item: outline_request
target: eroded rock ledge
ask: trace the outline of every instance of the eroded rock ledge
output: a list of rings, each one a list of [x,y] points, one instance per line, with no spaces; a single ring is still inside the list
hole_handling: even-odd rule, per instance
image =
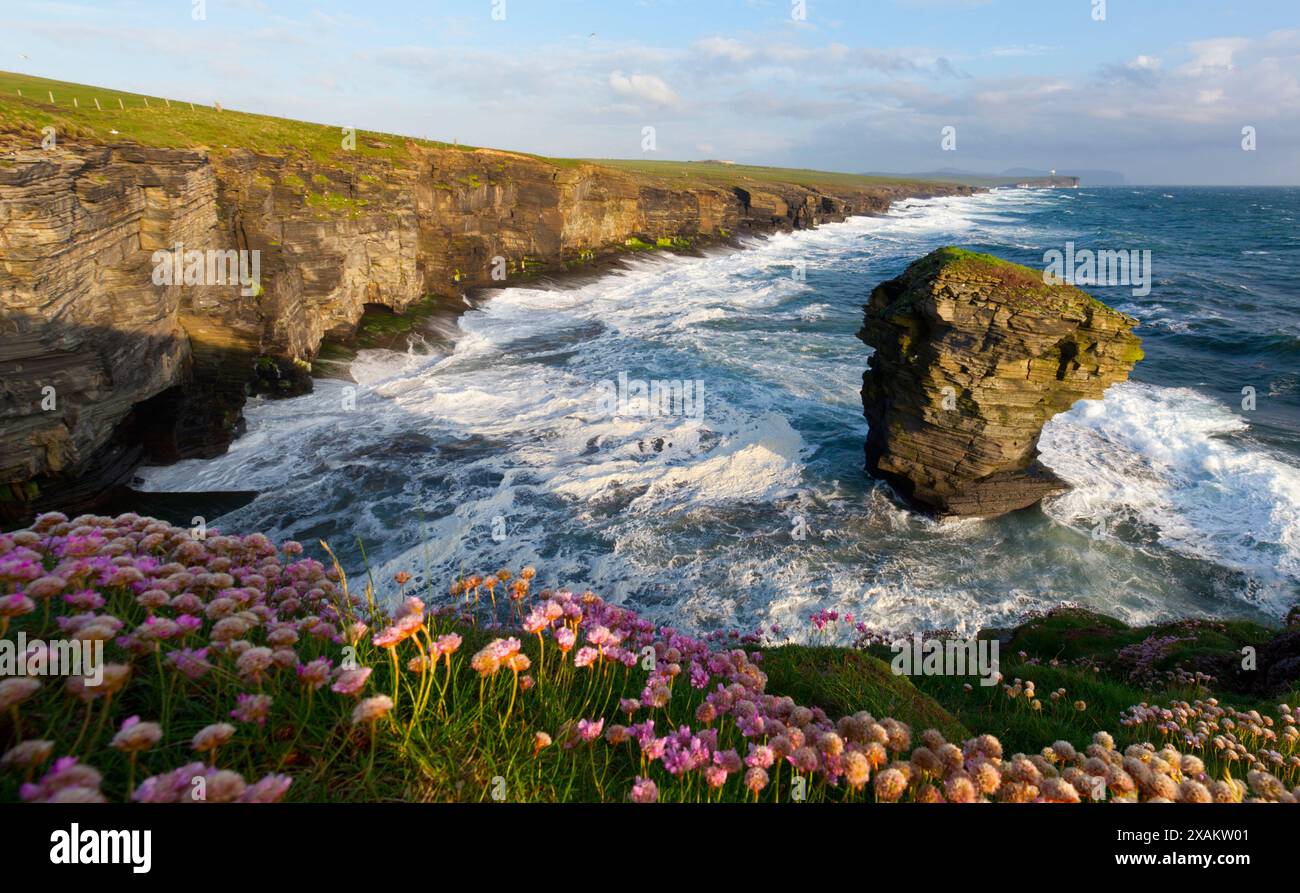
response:
[[[24,135],[0,132],[0,522],[20,521],[38,509],[94,509],[96,495],[128,477],[142,457],[163,461],[219,454],[242,429],[242,407],[249,391],[291,394],[310,387],[308,369],[324,338],[351,335],[369,304],[402,312],[427,295],[442,296],[456,305],[467,287],[508,284],[542,273],[570,270],[635,245],[699,243],[746,233],[810,227],[856,215],[883,213],[895,198],[972,192],[970,188],[943,184],[889,184],[816,188],[767,182],[745,187],[697,182],[687,185],[583,162],[558,162],[505,152],[410,144],[392,157],[314,158],[307,154],[266,155],[237,148],[206,150],[149,147],[126,143],[81,145],[69,137],[47,151]],[[154,285],[152,253],[179,245],[186,249],[260,252],[260,288],[250,296],[236,286]],[[504,283],[491,276],[503,262],[509,275]]]
[[[866,445],[867,470],[889,481],[902,496],[917,507],[940,516],[993,516],[1031,506],[1047,495],[1067,489],[1065,482],[1038,461],[1038,443],[1043,424],[1081,399],[1098,399],[1112,383],[1124,380],[1142,355],[1139,339],[1130,332],[1137,322],[1069,285],[1045,285],[1042,273],[986,255],[944,247],[913,263],[901,276],[874,288],[859,337],[875,350],[863,379],[862,399],[870,429]]]

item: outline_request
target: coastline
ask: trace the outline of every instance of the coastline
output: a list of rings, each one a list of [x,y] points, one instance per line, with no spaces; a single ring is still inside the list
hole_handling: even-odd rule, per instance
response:
[[[560,291],[577,289],[631,268],[627,262],[634,260],[657,260],[667,262],[675,258],[718,256],[746,250],[773,237],[779,231],[767,231],[738,236],[699,236],[686,248],[672,247],[607,252],[580,266],[544,272],[519,280],[477,284],[458,294],[445,297],[431,296],[425,299],[429,309],[424,313],[395,313],[382,306],[368,307],[352,333],[345,337],[322,342],[321,354],[313,365],[313,377],[355,381],[349,374],[338,370],[315,370],[322,360],[327,365],[351,361],[361,349],[376,348],[400,351],[406,349],[409,337],[423,321],[454,325],[465,312],[483,307],[500,290],[515,288]],[[845,223],[856,217],[882,216],[880,214],[863,214],[822,222],[818,228]],[[383,331],[370,335],[366,332],[367,324],[381,321]],[[977,187],[973,194],[986,191]],[[915,196],[922,199],[936,196]]]
[[[531,283],[560,288],[615,270],[623,257],[740,247],[747,237],[807,228],[886,211],[896,199],[976,192],[958,184],[894,182],[827,188],[769,182],[764,189],[709,183],[683,185],[584,163],[572,169],[512,153],[409,147],[428,173],[413,172],[381,160],[352,169],[231,150],[217,154],[129,145],[83,145],[60,143],[56,162],[15,150],[13,170],[0,169],[0,199],[35,178],[48,180],[52,196],[93,179],[110,213],[81,220],[86,239],[121,238],[126,253],[124,282],[149,278],[143,211],[133,203],[139,177],[156,180],[176,207],[165,211],[166,242],[222,244],[229,225],[220,216],[238,221],[235,241],[261,253],[264,294],[234,299],[211,287],[138,288],[113,297],[132,327],[104,326],[94,308],[106,300],[95,283],[84,283],[58,318],[45,318],[43,283],[72,273],[82,249],[40,249],[28,283],[20,281],[10,323],[26,336],[8,360],[18,393],[28,400],[0,443],[13,457],[0,501],[0,516],[8,528],[45,510],[94,510],[142,464],[219,456],[243,431],[242,409],[247,395],[292,396],[310,390],[310,368],[327,342],[354,338],[368,309],[400,315],[425,301],[452,319],[485,290]],[[373,195],[338,208],[323,207],[296,184],[341,179]],[[62,380],[57,413],[41,412],[41,388],[52,374]],[[15,233],[16,245],[48,241],[39,227]],[[465,172],[449,186],[436,179],[448,164]]]
[[[525,278],[499,282],[478,283],[457,294],[446,296],[425,296],[431,307],[427,314],[396,313],[381,305],[368,307],[350,335],[328,339],[322,343],[322,360],[327,364],[349,361],[363,348],[404,349],[406,339],[422,319],[433,319],[440,323],[455,323],[466,311],[479,308],[498,291],[511,288],[534,288],[546,291],[562,291],[579,288],[629,268],[627,262],[634,259],[662,259],[715,256],[746,250],[779,234],[800,231],[802,227],[760,230],[724,236],[703,234],[695,237],[684,247],[675,246],[606,251],[581,265],[555,270],[547,270]],[[1005,187],[964,186],[958,191],[920,192],[893,198],[883,210],[821,221],[815,229],[846,223],[856,218],[886,216],[896,201],[921,200],[956,195],[974,196]],[[378,333],[369,339],[365,331],[368,322],[411,319],[411,327],[395,326],[391,333]],[[313,368],[313,377],[353,381],[351,376],[337,370],[319,371]]]
[[[841,342],[856,295],[857,276],[826,278],[827,261],[838,268],[843,247],[859,245],[868,256],[880,254],[870,233],[880,232],[892,245],[886,266],[870,261],[868,277],[901,269],[913,238],[924,244],[934,232],[959,231],[994,208],[1010,209],[1043,201],[1025,192],[1008,195],[909,203],[896,223],[865,218],[838,235],[832,231],[754,242],[757,257],[738,254],[703,263],[670,261],[665,266],[633,261],[638,272],[569,299],[525,289],[508,293],[502,305],[465,324],[476,335],[463,357],[440,363],[441,348],[428,357],[421,346],[410,357],[375,355],[357,368],[357,378],[370,383],[394,377],[353,421],[341,415],[334,424],[378,432],[358,435],[345,466],[322,468],[323,487],[346,491],[350,481],[373,480],[381,485],[354,500],[353,519],[337,499],[315,507],[304,496],[313,479],[302,473],[245,474],[239,470],[249,460],[270,471],[282,446],[285,459],[304,468],[333,453],[326,424],[317,435],[301,429],[298,420],[331,418],[340,384],[334,384],[299,408],[263,401],[256,417],[260,441],[218,463],[187,463],[180,470],[151,477],[154,486],[191,486],[191,471],[213,488],[237,488],[256,481],[272,492],[282,487],[287,500],[277,515],[270,498],[238,514],[237,527],[312,540],[316,529],[343,530],[354,523],[381,578],[400,568],[395,558],[414,548],[411,537],[388,537],[362,504],[376,503],[381,517],[416,504],[386,486],[382,468],[407,479],[433,499],[434,537],[449,550],[473,556],[471,563],[491,563],[493,546],[483,534],[494,513],[530,491],[510,479],[514,468],[527,467],[533,489],[554,485],[569,491],[575,482],[625,476],[634,489],[661,478],[671,482],[701,463],[686,454],[673,456],[662,471],[618,465],[615,440],[577,461],[572,473],[544,456],[537,466],[534,445],[580,457],[583,431],[569,431],[547,404],[562,412],[571,397],[566,378],[578,388],[620,369],[647,369],[651,377],[704,374],[714,395],[730,389],[729,362],[714,373],[707,356],[730,357],[738,344],[763,344],[770,326],[758,324],[752,339],[744,333],[772,307],[774,328],[794,327],[800,343],[825,339],[828,347]],[[1175,394],[1145,386],[1126,387],[1089,411],[1061,421],[1051,441],[1052,468],[1064,468],[1076,494],[1002,523],[978,524],[964,534],[938,533],[948,555],[927,561],[911,550],[917,541],[936,542],[928,527],[890,531],[882,489],[861,476],[860,408],[846,406],[862,366],[861,347],[850,339],[819,362],[807,363],[783,349],[758,358],[766,369],[779,357],[793,362],[790,382],[762,375],[762,393],[785,394],[791,386],[805,392],[813,373],[818,403],[846,404],[832,412],[803,410],[804,401],[780,399],[778,408],[822,458],[812,468],[813,493],[837,491],[832,482],[847,476],[854,481],[842,507],[810,515],[813,530],[863,531],[870,542],[883,535],[875,549],[814,549],[814,562],[841,561],[862,571],[880,593],[843,589],[843,598],[827,601],[810,590],[811,601],[786,585],[774,585],[784,605],[769,618],[787,626],[797,621],[794,605],[837,606],[887,624],[889,611],[907,619],[899,625],[908,629],[931,615],[935,626],[952,628],[956,613],[971,618],[966,630],[1012,622],[1027,609],[1069,600],[1140,626],[1173,617],[1265,618],[1272,625],[1285,613],[1286,595],[1268,584],[1285,570],[1262,555],[1262,564],[1248,564],[1254,556],[1225,550],[1220,562],[1191,548],[1199,536],[1233,535],[1221,525],[1202,521],[1184,536],[1150,550],[1134,544],[1135,530],[1149,543],[1200,490],[1179,488],[1166,499],[1152,499],[1145,486],[1153,474],[1171,474],[1171,487],[1187,473],[1181,460],[1166,472],[1162,463],[1184,455],[1192,461],[1203,439],[1193,436],[1173,455],[1147,447],[1147,439],[1133,434],[1131,460],[1128,426],[1134,413],[1155,419],[1162,430],[1178,414],[1213,409],[1207,399],[1170,403]],[[656,551],[704,542],[710,551],[688,572],[695,582],[680,611],[707,630],[714,621],[744,624],[755,613],[743,608],[728,622],[725,604],[705,594],[724,577],[726,564],[709,560],[727,554],[729,546],[703,533],[641,540],[635,516],[625,523],[605,516],[569,525],[562,512],[527,507],[503,512],[523,525],[510,534],[517,560],[548,564],[558,545],[545,518],[553,518],[576,539],[572,546],[590,568],[602,541],[655,544]],[[767,400],[740,403],[741,417],[721,429],[726,443],[744,447],[777,433],[757,424]],[[993,561],[1009,575],[964,581],[962,557],[999,546],[1008,536],[1021,543]],[[811,291],[777,281],[782,261],[807,252],[811,269],[821,270]],[[655,332],[678,332],[677,322],[706,365],[676,359],[670,340],[663,355],[642,352],[659,339]],[[661,488],[636,506],[672,518],[691,510]],[[761,517],[740,506],[727,510],[746,524],[776,525],[789,504],[778,500],[762,508]],[[1070,572],[1059,578],[1035,577],[1036,555],[1054,555]],[[632,587],[638,595],[672,583],[661,570],[643,567],[644,577]],[[623,597],[613,586],[620,574],[606,568],[585,579],[586,586]],[[1207,444],[1231,468],[1255,455]],[[426,445],[428,460],[420,458],[421,430],[456,448],[449,452]],[[550,441],[532,439],[533,420],[556,420]],[[777,291],[753,304],[743,295],[771,280]],[[733,470],[724,466],[708,492],[723,493]],[[621,505],[619,495],[599,485],[582,491]],[[760,579],[751,604],[766,604],[773,588]],[[608,320],[613,339],[593,339],[595,319]],[[1124,526],[1095,532],[1098,512],[1108,520],[1121,516]],[[408,432],[385,453],[383,432]],[[1242,485],[1238,475],[1229,472],[1221,482],[1229,491]],[[1137,585],[1107,595],[1126,573]],[[443,545],[434,550],[439,574],[447,571]],[[361,557],[351,553],[344,562],[350,573],[361,566]],[[527,382],[519,396],[502,398],[514,382]],[[861,269],[856,247],[844,261],[850,269]],[[885,555],[895,573],[884,574],[875,555]],[[498,497],[492,496],[499,472],[508,476]],[[551,376],[548,366],[579,364]],[[560,315],[551,321],[544,308],[554,303]],[[896,229],[911,234],[904,240],[889,237]],[[739,382],[739,387],[754,390],[761,381]],[[438,491],[428,491],[421,482],[437,482]],[[392,407],[382,394],[401,396]],[[417,548],[406,562],[421,563]],[[833,304],[829,321],[819,321]],[[841,434],[823,436],[830,426]]]
[[[608,252],[578,267],[539,274],[524,280],[474,286],[457,296],[460,300],[431,296],[400,314],[381,306],[367,308],[352,334],[346,338],[324,341],[312,369],[311,378],[356,382],[347,367],[363,349],[407,350],[413,335],[422,337],[432,330],[447,330],[455,326],[464,313],[485,304],[501,289],[516,288],[563,291],[594,283],[629,268],[628,260],[649,259],[670,262],[672,258],[718,256],[749,249],[772,238],[777,232],[757,232],[743,236],[699,237],[686,248],[677,247]],[[129,482],[115,485],[95,511],[147,513],[174,524],[187,524],[194,513],[211,519],[210,511],[230,511],[248,504],[260,494],[256,491],[158,491],[134,489]],[[854,215],[822,223],[818,227],[832,227],[859,217],[883,216],[888,210],[875,214]],[[382,320],[382,330],[373,334],[367,333],[367,325]],[[281,397],[269,393],[268,399],[291,399],[311,390],[305,387],[300,393]],[[971,194],[987,192],[987,188],[974,187]],[[921,195],[907,197],[925,199],[941,196]],[[454,341],[448,341],[447,348],[454,348]]]

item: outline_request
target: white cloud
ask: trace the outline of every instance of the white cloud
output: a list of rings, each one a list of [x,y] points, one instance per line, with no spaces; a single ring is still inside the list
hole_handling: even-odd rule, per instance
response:
[[[999,58],[1010,57],[1025,57],[1040,56],[1055,51],[1055,47],[1038,44],[1025,44],[996,47],[988,51],[988,55]]]
[[[731,62],[744,62],[755,56],[755,50],[737,39],[714,36],[696,42],[695,47],[701,54],[711,58],[725,59]]]
[[[1193,42],[1187,45],[1194,58],[1181,69],[1182,73],[1192,76],[1230,72],[1235,68],[1234,57],[1237,53],[1249,46],[1251,42],[1243,38],[1218,38]]]
[[[771,25],[767,30],[693,34],[694,42],[654,44],[609,36],[587,39],[594,25],[551,43],[500,45],[440,19],[364,41],[349,41],[357,23],[340,14],[299,13],[295,21],[269,11],[257,0],[241,0],[245,7],[264,9],[251,25],[209,21],[197,42],[190,22],[162,28],[146,16],[20,16],[0,11],[0,26],[38,60],[69,43],[88,48],[87,64],[39,73],[71,80],[96,80],[126,48],[150,62],[130,70],[134,84],[103,75],[106,85],[208,101],[217,94],[228,107],[264,112],[553,155],[626,156],[639,153],[641,125],[654,110],[661,157],[707,157],[852,170],[979,166],[981,151],[991,170],[1023,163],[1125,168],[1136,178],[1202,181],[1253,164],[1255,182],[1293,182],[1300,167],[1300,30],[1281,30],[1255,38],[1222,36],[1174,46],[1148,34],[1140,54],[1105,59],[1094,69],[1079,69],[1064,56],[1041,63],[1060,48],[1026,42],[987,47],[874,45],[839,31],[835,41]],[[1268,152],[1240,153],[1238,132],[1247,123],[1267,134]],[[951,123],[964,134],[960,157],[939,155],[938,129]],[[1237,153],[1197,168],[1194,153],[1223,146]],[[961,0],[895,0],[901,6],[973,5]],[[769,8],[787,18],[788,0],[773,0]],[[953,67],[980,60],[974,77]]]
[[[628,76],[617,70],[610,73],[608,83],[615,93],[623,96],[637,98],[662,106],[674,106],[680,103],[678,97],[665,81],[655,75],[635,74]]]

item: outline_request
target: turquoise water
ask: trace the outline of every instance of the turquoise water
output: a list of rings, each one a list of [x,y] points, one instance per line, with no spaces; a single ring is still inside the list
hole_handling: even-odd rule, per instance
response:
[[[1007,190],[973,197],[902,202],[889,214],[772,238],[739,251],[702,258],[638,259],[628,270],[567,290],[511,289],[493,292],[447,331],[430,331],[406,352],[367,351],[354,364],[356,409],[345,409],[345,382],[321,380],[312,396],[249,405],[249,431],[225,457],[142,471],[145,488],[160,490],[259,490],[258,500],[214,522],[219,527],[332,543],[354,573],[362,569],[358,537],[381,589],[398,569],[443,583],[455,574],[534,564],[544,584],[588,588],[665,620],[700,629],[779,623],[790,629],[815,610],[832,606],[894,631],[939,627],[968,630],[1070,600],[1135,622],[1186,614],[1277,619],[1300,597],[1300,243],[1296,226],[1300,189],[1084,189],[1076,191]],[[989,521],[934,522],[900,508],[889,489],[863,475],[864,422],[858,393],[869,350],[854,337],[869,290],[936,246],[955,243],[1041,268],[1045,250],[1076,247],[1151,250],[1154,274],[1150,295],[1119,287],[1088,289],[1138,319],[1147,354],[1130,381],[1052,421],[1043,434],[1043,459],[1076,487],[1036,509]],[[701,416],[638,416],[636,402],[611,411],[604,400],[622,372],[629,380],[701,381],[705,396]],[[1255,388],[1255,409],[1242,409],[1244,387]]]

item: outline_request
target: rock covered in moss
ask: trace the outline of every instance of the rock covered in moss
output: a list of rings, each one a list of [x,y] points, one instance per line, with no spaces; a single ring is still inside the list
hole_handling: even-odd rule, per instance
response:
[[[859,338],[876,349],[863,380],[863,405],[870,427],[866,448],[868,470],[890,482],[912,504],[940,516],[994,516],[1033,505],[1043,497],[1066,489],[1066,483],[1038,461],[1038,443],[1043,424],[1081,399],[1098,399],[1110,385],[1125,379],[1142,354],[1139,340],[1131,331],[1136,322],[1070,285],[1047,285],[1042,273],[986,255],[945,247],[913,263],[902,275],[873,289]]]

